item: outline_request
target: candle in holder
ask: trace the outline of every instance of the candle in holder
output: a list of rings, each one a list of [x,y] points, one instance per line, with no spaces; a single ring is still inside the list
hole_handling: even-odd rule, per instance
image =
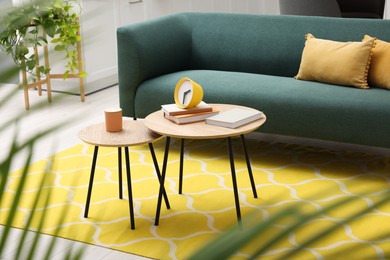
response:
[[[122,131],[123,127],[122,120],[122,109],[120,108],[109,108],[104,111],[105,113],[105,117],[106,131],[109,132],[118,132]]]

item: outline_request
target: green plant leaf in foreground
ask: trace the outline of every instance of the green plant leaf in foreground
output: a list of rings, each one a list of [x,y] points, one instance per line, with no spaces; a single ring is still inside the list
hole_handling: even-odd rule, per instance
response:
[[[47,209],[47,203],[52,190],[42,188],[48,184],[45,173],[40,185],[32,200],[33,204],[32,210],[28,214],[27,221],[18,241],[10,241],[10,237],[15,231],[12,227],[17,215],[20,214],[17,210],[20,205],[26,185],[28,181],[29,168],[31,161],[35,144],[47,135],[52,133],[64,125],[58,124],[43,130],[39,133],[23,141],[21,141],[18,135],[18,122],[25,116],[25,112],[20,114],[15,114],[13,118],[6,120],[2,120],[0,124],[0,135],[10,129],[16,129],[8,151],[1,151],[5,158],[0,160],[0,207],[7,210],[0,212],[0,217],[5,224],[1,229],[0,238],[0,255],[3,257],[7,244],[11,243],[17,250],[13,256],[16,259],[36,259],[36,255],[41,238],[40,232],[43,225],[46,220],[44,217]],[[17,160],[24,160],[17,185],[17,192],[11,196],[5,192],[9,181],[13,162]],[[7,82],[16,75],[18,75],[19,69],[14,67],[9,68],[3,68],[0,72],[0,78],[3,82]],[[57,240],[57,236],[52,236],[48,247],[38,249],[43,251],[44,259],[52,259],[51,254],[55,245]],[[82,259],[83,248],[74,251],[70,250],[65,254],[64,259]],[[13,91],[6,94],[0,101],[0,111],[4,108],[5,104],[15,95],[20,94],[19,91]],[[31,224],[37,217],[39,222],[38,228],[30,232]],[[18,50],[18,55],[24,55],[27,49],[21,46]],[[46,105],[46,101],[36,105],[35,111],[37,111]],[[26,242],[26,237],[33,235],[32,241]],[[64,207],[62,216],[66,216],[67,207]],[[2,17],[3,8],[0,8],[0,14]],[[62,219],[58,219],[58,224],[62,223]],[[40,212],[37,214],[38,208]]]
[[[17,209],[22,201],[24,190],[29,177],[29,168],[35,144],[42,138],[63,126],[63,124],[58,124],[41,132],[30,138],[22,142],[20,142],[16,131],[14,134],[13,140],[7,155],[0,163],[0,208],[9,210],[3,212],[0,216],[5,223],[5,225],[0,236],[0,255],[3,255],[7,243],[12,233],[13,222],[17,217],[18,213]],[[52,188],[44,188],[47,187],[53,187],[55,183],[48,183],[47,175],[43,173],[43,177],[35,195],[34,194],[32,209],[28,214],[26,223],[21,235],[19,241],[12,241],[16,244],[17,250],[13,259],[34,259],[37,252],[41,236],[42,227],[46,219],[45,217]],[[24,165],[21,171],[19,180],[17,183],[17,190],[15,194],[5,196],[6,186],[9,180],[11,168],[13,161],[20,160],[21,154],[24,159]],[[51,237],[49,247],[45,248],[46,252],[43,253],[46,259],[51,259],[51,253],[56,243],[58,230],[56,234]],[[63,259],[81,259],[84,248],[80,248],[74,252],[69,251]],[[18,122],[21,116],[16,116],[15,121],[8,121],[6,125],[0,125],[0,129],[5,129]],[[59,226],[63,222],[63,219],[66,215],[67,207],[63,207],[61,216],[63,217],[57,221]],[[26,243],[26,237],[33,235],[32,243]],[[34,221],[39,223],[38,228],[32,229],[31,225]],[[0,104],[5,103],[5,100],[0,100]],[[43,172],[50,172],[46,169],[42,169]],[[11,97],[7,94],[6,98]]]

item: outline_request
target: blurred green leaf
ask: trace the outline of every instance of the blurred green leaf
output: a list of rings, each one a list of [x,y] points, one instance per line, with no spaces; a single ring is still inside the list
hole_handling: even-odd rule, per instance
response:
[[[56,51],[63,51],[67,48],[63,45],[56,45],[55,48]]]
[[[89,74],[84,71],[81,71],[79,74],[80,77],[82,78],[87,76]]]
[[[261,242],[255,251],[251,254],[250,259],[256,259],[264,255],[281,242],[286,241],[291,234],[298,231],[305,225],[318,217],[336,209],[344,207],[360,199],[360,196],[349,196],[312,213],[305,213],[304,209],[306,204],[305,202],[299,201],[283,209],[277,213],[264,220],[259,216],[258,212],[253,212],[249,214],[242,219],[244,228],[237,224],[225,232],[196,252],[189,258],[190,260],[215,259],[226,259],[232,256],[244,247],[250,243]],[[359,210],[343,220],[335,223],[326,229],[321,231],[313,230],[313,235],[298,245],[287,251],[280,259],[292,259],[300,252],[314,243],[322,239],[331,234],[344,225],[368,213],[373,211],[379,207],[390,202],[390,190],[378,200],[364,209]],[[289,220],[288,228],[284,229],[273,237],[264,236],[261,234],[268,234],[267,229],[280,225],[281,221],[285,221]],[[385,237],[390,237],[390,230]]]
[[[0,209],[6,202],[11,208],[5,213],[1,213],[6,222],[0,234],[0,255],[3,256],[6,244],[10,242],[10,237],[13,232],[12,226],[15,220],[25,187],[29,177],[29,170],[35,145],[43,138],[64,126],[62,122],[49,128],[43,129],[38,133],[24,140],[18,137],[19,130],[18,123],[26,115],[26,113],[15,114],[10,118],[3,118],[0,124],[0,134],[12,129],[13,133],[12,139],[8,150],[1,152],[3,157],[0,161]],[[21,8],[15,8],[8,10],[6,14],[0,2],[0,28],[4,27],[9,28],[0,33],[0,39],[1,49],[14,58],[16,64],[20,66],[35,68],[35,55],[28,57],[29,49],[21,44],[19,35],[26,33],[27,24],[33,21],[39,22],[42,17],[47,17],[44,11],[45,7],[39,8],[38,3],[50,5],[52,0],[36,0],[33,5],[27,5]],[[40,250],[44,250],[45,259],[53,259],[52,253],[58,237],[53,236],[50,240],[50,246],[43,248],[39,246],[41,239],[40,232],[45,221],[45,210],[47,210],[47,203],[51,193],[46,189],[42,189],[45,182],[45,173],[43,175],[41,186],[33,199],[33,210],[27,214],[28,216],[22,235],[18,241],[11,241],[17,250],[15,259],[36,259],[35,255]],[[23,165],[17,188],[10,203],[9,195],[5,196],[5,192],[11,171],[12,166],[17,161],[22,160]],[[0,79],[6,82],[19,73],[19,67],[11,67],[0,69]],[[69,249],[63,259],[82,259],[83,248],[73,251]],[[19,90],[8,93],[0,98],[0,110],[4,109],[4,105],[11,100],[15,94],[20,94]],[[29,230],[31,221],[39,217],[40,222],[35,234]],[[42,203],[42,201],[47,201],[43,204],[44,212],[37,213],[37,205]],[[41,73],[46,73],[50,70],[41,65],[38,69]],[[31,234],[34,235],[32,243],[26,243],[26,237]],[[38,33],[36,45],[40,44],[45,41]],[[37,110],[47,105],[45,100],[34,108]],[[62,217],[58,223],[62,223],[64,215],[66,216],[67,207],[64,207]],[[35,34],[35,29],[31,31]],[[10,115],[10,110],[6,112]]]

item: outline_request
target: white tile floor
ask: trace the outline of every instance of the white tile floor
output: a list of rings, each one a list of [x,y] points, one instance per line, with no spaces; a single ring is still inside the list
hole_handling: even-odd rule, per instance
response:
[[[24,105],[23,92],[17,89],[15,85],[0,85],[0,101],[7,93],[15,92],[16,94],[0,107],[0,117],[3,123],[17,115],[23,115],[23,119],[16,125],[11,125],[7,128],[0,131],[0,161],[5,157],[12,139],[17,132],[17,140],[23,140],[59,122],[68,121],[68,123],[57,131],[46,136],[35,147],[33,160],[36,161],[45,158],[50,155],[81,142],[77,136],[78,132],[84,127],[90,124],[104,121],[104,108],[119,106],[118,98],[119,94],[117,85],[86,97],[86,101],[82,104],[78,96],[68,95],[53,93],[53,103],[47,103],[45,91],[41,97],[38,96],[36,91],[30,91],[31,111],[25,111]],[[62,259],[70,247],[73,251],[85,246],[85,251],[82,259],[93,260],[101,259],[105,260],[114,259],[146,259],[141,257],[112,250],[96,246],[89,245],[65,239],[58,239],[58,242],[52,255],[51,259]],[[310,140],[304,139],[290,138],[256,133],[252,133],[247,138],[253,138],[284,142],[305,144],[338,149],[360,151],[386,155],[390,155],[390,149],[383,149],[372,147],[368,147]],[[0,257],[3,260],[14,259],[17,248],[15,246],[21,231],[17,229],[13,229],[11,238],[7,245],[6,249]],[[50,242],[51,236],[41,235],[41,242],[38,247],[42,248],[47,247]],[[19,160],[12,165],[12,169],[20,169],[22,160]],[[38,254],[34,259],[40,259],[44,256],[38,255],[44,250],[38,250]],[[38,103],[43,102],[43,108],[38,110]],[[24,242],[27,244],[31,242],[31,236]],[[4,228],[0,225],[0,236]],[[31,231],[31,235],[35,234]]]
[[[69,251],[77,253],[79,250],[83,250],[83,257],[80,259],[93,260],[112,260],[116,259],[131,260],[136,260],[149,259],[146,258],[100,247],[86,244],[66,239],[58,238],[49,259],[63,259]],[[11,234],[6,246],[6,249],[0,258],[2,260],[14,260],[16,256],[20,237],[22,236],[22,231],[18,229],[12,229]],[[49,247],[53,237],[48,235],[40,235],[40,239],[35,253],[32,259],[44,259],[46,250],[45,249]],[[27,248],[32,245],[32,240],[37,233],[31,232],[30,231],[28,236],[24,243]],[[18,259],[27,259],[27,251],[23,251]],[[0,225],[0,233],[2,233],[4,227]]]

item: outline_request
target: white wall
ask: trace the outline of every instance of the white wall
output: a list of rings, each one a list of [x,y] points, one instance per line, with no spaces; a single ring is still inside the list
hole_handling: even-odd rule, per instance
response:
[[[231,12],[248,13],[271,14],[279,14],[278,0],[166,0],[162,1],[154,0],[144,0],[143,2],[145,5],[147,18],[154,18],[159,16],[177,12],[189,11],[190,12]]]
[[[384,14],[384,19],[390,19],[390,2],[389,0],[387,1],[386,2]]]
[[[16,67],[16,66],[11,56],[0,50],[0,67],[2,71],[6,71]],[[11,7],[13,3],[12,0],[0,0],[0,12],[4,11]],[[9,79],[0,78],[0,83],[9,83],[16,84],[18,81],[18,75],[16,75]],[[1,32],[2,28],[0,28]]]

